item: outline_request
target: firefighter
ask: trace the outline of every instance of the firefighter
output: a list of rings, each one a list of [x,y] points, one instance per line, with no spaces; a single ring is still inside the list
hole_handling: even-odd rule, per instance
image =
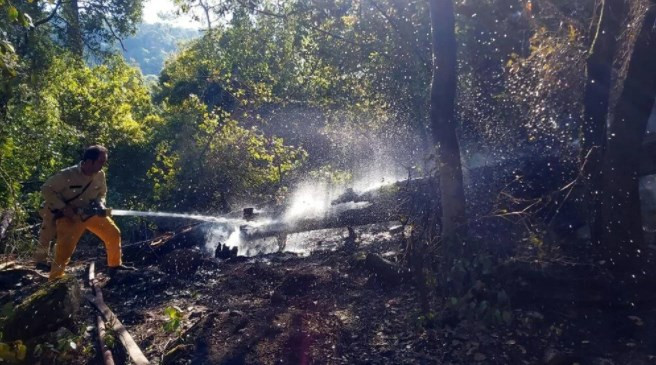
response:
[[[133,270],[133,268],[123,265],[121,258],[121,242],[120,231],[111,218],[102,214],[94,214],[86,217],[83,212],[91,206],[97,206],[104,207],[107,190],[105,175],[102,169],[109,155],[106,147],[95,145],[87,148],[84,152],[82,160],[78,164],[62,170],[48,179],[42,187],[42,192],[45,202],[41,214],[44,219],[40,240],[35,259],[42,263],[48,255],[49,247],[49,242],[55,234],[56,240],[54,259],[51,265],[49,279],[54,280],[64,275],[65,268],[71,257],[82,234],[87,230],[98,236],[105,244],[110,277],[118,270]]]

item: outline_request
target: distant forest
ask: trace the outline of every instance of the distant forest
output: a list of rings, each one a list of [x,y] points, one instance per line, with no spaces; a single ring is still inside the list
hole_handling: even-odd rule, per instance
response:
[[[158,75],[164,66],[164,62],[168,56],[176,51],[180,43],[191,39],[200,36],[199,30],[175,27],[166,24],[158,23],[151,24],[143,23],[139,25],[135,34],[124,40],[123,44],[125,48],[123,52],[125,59],[138,65],[144,75]]]

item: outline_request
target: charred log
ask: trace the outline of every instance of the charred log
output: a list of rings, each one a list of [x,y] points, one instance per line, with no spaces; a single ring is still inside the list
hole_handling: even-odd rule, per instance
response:
[[[189,248],[200,245],[205,242],[207,231],[211,228],[211,224],[207,223],[204,223],[186,227],[175,233],[167,233],[155,239],[130,244],[123,247],[122,251],[124,259],[131,262],[142,263],[149,263],[156,262],[158,258],[166,255],[178,249]]]
[[[333,213],[318,218],[304,219],[288,222],[278,221],[270,224],[258,226],[252,225],[245,225],[241,227],[242,240],[254,240],[274,236],[330,228],[351,227],[390,221],[399,220],[410,215],[419,215],[428,213],[432,208],[431,204],[435,201],[435,195],[431,190],[431,179],[415,179],[400,182],[378,189],[360,194],[356,194],[350,191],[333,201]]]

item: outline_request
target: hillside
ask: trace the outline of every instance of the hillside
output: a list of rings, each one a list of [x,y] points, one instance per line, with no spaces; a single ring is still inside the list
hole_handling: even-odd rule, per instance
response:
[[[180,43],[194,38],[200,35],[198,30],[174,27],[161,23],[147,24],[145,23],[140,25],[138,30],[135,35],[128,38],[123,41],[126,50],[123,53],[125,58],[138,64],[144,75],[158,75],[163,67],[165,59],[177,49]]]

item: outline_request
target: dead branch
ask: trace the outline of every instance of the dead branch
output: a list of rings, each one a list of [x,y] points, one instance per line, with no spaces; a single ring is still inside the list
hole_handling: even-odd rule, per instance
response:
[[[103,360],[105,365],[114,365],[113,357],[111,351],[106,347],[104,339],[105,337],[105,325],[103,320],[101,316],[97,314],[96,320],[98,335],[98,341],[100,353],[102,354]],[[91,288],[95,295],[102,294],[97,286],[97,282],[95,276],[95,262],[91,262],[89,269],[88,280]]]
[[[121,342],[132,361],[137,365],[147,365],[150,363],[130,334],[117,317],[104,302],[101,290],[96,281],[94,274],[94,279],[90,280],[95,296],[87,295],[86,297],[89,302],[91,302],[102,315],[105,321],[110,324],[112,329],[117,333]],[[92,263],[90,267],[90,279],[94,268],[96,263]]]

